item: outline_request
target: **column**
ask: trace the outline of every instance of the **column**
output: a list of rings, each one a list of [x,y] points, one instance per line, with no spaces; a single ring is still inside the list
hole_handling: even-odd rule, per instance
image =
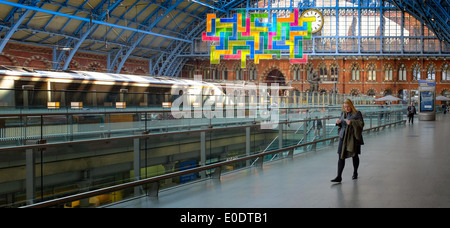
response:
[[[140,152],[140,140],[139,138],[135,138],[134,140],[133,138],[133,149],[134,147],[133,154],[133,167],[134,175],[133,177],[135,181],[141,179],[140,176],[141,171]],[[138,186],[134,188],[134,195],[137,196],[141,195],[140,192],[140,187]]]

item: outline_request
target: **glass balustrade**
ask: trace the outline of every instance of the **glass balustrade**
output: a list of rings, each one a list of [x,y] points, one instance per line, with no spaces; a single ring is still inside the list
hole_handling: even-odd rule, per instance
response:
[[[299,154],[329,146],[333,140],[319,141],[337,136],[336,118],[341,114],[341,101],[348,96],[337,95],[312,98],[316,104],[309,102],[306,93],[303,97],[277,98],[263,105],[241,105],[231,102],[215,106],[207,110],[197,107],[185,107],[179,110],[185,112],[181,118],[168,107],[145,107],[126,104],[123,108],[113,107],[91,107],[84,103],[72,106],[32,107],[0,107],[0,207],[17,207],[121,184],[226,161],[231,161],[248,156],[317,141],[321,142],[295,148],[293,154]],[[365,128],[372,128],[404,120],[406,107],[399,105],[384,107],[377,105],[369,105],[370,101],[362,98],[354,98],[365,119]],[[60,205],[57,207],[90,207],[99,206],[150,192],[155,187],[151,184],[139,186]],[[159,181],[159,189],[171,188],[189,182],[203,180],[212,176],[217,170],[211,169],[179,176],[172,177]],[[228,164],[221,169],[222,173],[254,166],[260,158],[265,162],[285,158],[290,151],[281,152]],[[215,112],[213,118],[207,118],[207,111]]]

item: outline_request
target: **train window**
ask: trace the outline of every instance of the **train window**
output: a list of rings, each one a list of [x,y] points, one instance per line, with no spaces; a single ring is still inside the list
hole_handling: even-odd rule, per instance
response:
[[[47,108],[50,109],[59,109],[60,107],[60,102],[47,102]]]
[[[126,102],[116,102],[116,108],[119,109],[125,109],[126,107]]]
[[[71,102],[71,109],[83,109],[83,102]]]
[[[22,85],[22,89],[25,90],[34,90],[34,85]]]

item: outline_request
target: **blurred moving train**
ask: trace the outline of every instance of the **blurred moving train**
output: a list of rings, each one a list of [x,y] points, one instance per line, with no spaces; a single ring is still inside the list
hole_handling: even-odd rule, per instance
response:
[[[183,94],[200,94],[206,97],[212,95],[221,95],[223,92],[220,85],[201,81],[164,77],[144,76],[78,71],[44,71],[34,70],[22,67],[14,67],[0,66],[0,107],[21,108],[51,108],[74,107],[114,107],[117,105],[132,107],[162,107],[163,103],[168,102],[172,102],[178,97]]]
[[[93,110],[98,109],[99,113],[92,113],[73,112],[68,115],[60,115],[61,112],[55,112],[50,116],[40,119],[27,114],[22,114],[29,117],[23,120],[21,116],[0,116],[0,138],[0,142],[19,140],[24,142],[28,137],[45,137],[42,134],[72,138],[74,134],[89,132],[100,129],[108,123],[108,134],[113,130],[133,129],[137,121],[170,120],[181,118],[172,115],[171,108],[177,111],[195,110],[195,108],[210,107],[214,106],[223,108],[243,105],[257,102],[255,95],[258,91],[248,88],[256,88],[247,85],[243,82],[224,82],[227,84],[214,83],[202,81],[168,77],[142,76],[81,71],[43,71],[20,67],[0,66],[0,110],[0,114],[15,114],[15,110],[27,109],[36,111],[27,113],[40,113],[44,110],[65,109]],[[139,115],[119,111],[112,114],[106,114],[115,109],[131,108],[142,107],[141,111],[146,112]],[[244,97],[247,93],[252,95]],[[41,113],[49,113],[47,110]],[[23,126],[27,127],[25,132]]]

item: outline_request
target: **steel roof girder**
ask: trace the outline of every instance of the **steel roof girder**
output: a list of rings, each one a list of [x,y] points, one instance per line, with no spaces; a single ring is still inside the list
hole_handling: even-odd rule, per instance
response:
[[[62,27],[61,26],[60,32],[62,33],[64,30],[73,19],[70,19],[70,17]],[[80,6],[81,8],[85,6],[84,5],[88,3],[88,1],[83,1],[85,2],[81,5]],[[77,33],[78,33],[78,32],[80,28],[79,28],[74,32]],[[74,12],[77,13],[81,11],[79,11]]]
[[[129,56],[130,55],[126,56],[129,51],[122,47],[120,51],[118,56],[117,54],[111,64],[113,66],[117,66],[117,70],[120,71],[122,67],[118,67],[121,65],[123,66],[123,64],[117,62],[121,59],[125,58],[125,62]],[[164,9],[168,9],[162,6],[157,9],[158,10],[153,11],[149,17],[138,26],[138,28],[144,27],[144,24],[148,23],[151,18],[158,14],[160,10]],[[138,33],[134,33],[128,38],[127,42],[130,43],[134,38],[137,34]],[[127,49],[131,49],[130,56],[133,49],[134,50],[137,46],[136,42],[133,42],[134,47],[130,47]],[[140,13],[144,12],[149,6],[150,8],[150,4],[149,3]],[[138,42],[140,43],[145,36],[140,36],[137,40],[142,39]],[[125,31],[126,30],[123,30],[116,40],[120,38],[121,36]],[[124,17],[125,15],[128,11],[127,11],[120,17]],[[108,69],[113,71],[114,67],[113,67],[112,67]],[[149,31],[151,31],[151,28],[145,28]],[[170,2],[166,2],[167,5]]]
[[[450,29],[443,27],[445,23],[442,23],[445,21],[439,21],[435,20],[434,22],[429,19],[434,15],[430,11],[431,7],[427,5],[427,12],[421,10],[422,4],[416,0],[409,1],[393,0],[386,0],[397,6],[398,8],[407,12],[423,23],[426,23],[428,26],[435,34],[440,40],[446,43],[446,45],[450,46]],[[441,28],[439,32],[437,32],[437,28]],[[433,1],[428,1],[431,2]]]
[[[97,24],[93,25],[91,25],[88,29],[81,37],[76,43],[64,62],[64,64],[62,68],[63,70],[67,70],[71,61],[76,53],[79,49],[82,44],[86,39],[89,34],[91,34],[91,32],[95,30],[100,26]],[[124,0],[118,0],[113,4],[108,7],[107,11],[102,12],[99,19],[102,20],[108,15],[106,14],[110,12],[120,5],[123,1]],[[98,6],[97,5],[97,9],[101,8]],[[104,2],[100,3],[103,4],[103,3]]]
[[[185,49],[187,44],[179,43],[178,44],[174,50],[171,53],[168,58],[169,59],[174,59],[181,51]],[[189,34],[188,37],[193,37],[193,35],[198,33],[197,29],[198,30],[202,31],[204,27],[204,23],[206,23],[206,21],[202,21],[204,22],[198,24]],[[163,61],[162,65],[159,71],[158,70],[158,75],[163,75],[160,73],[165,72],[166,66],[167,68],[168,61]],[[184,46],[184,47],[181,46],[185,45]],[[172,64],[174,63],[172,62],[171,62]]]
[[[168,68],[164,75],[166,76],[175,77],[180,73],[176,73],[179,72],[185,64],[187,60],[187,58],[182,58],[178,57],[173,61],[177,63],[175,67],[172,67]]]
[[[195,26],[197,27],[191,28],[196,24],[193,24],[199,20],[193,20],[189,25],[185,27],[183,31],[189,31],[187,37],[191,38],[199,35],[203,30],[205,21],[202,21]],[[169,57],[169,59],[173,59],[178,56],[184,50],[188,47],[188,44],[184,44],[182,48],[182,44],[175,44],[174,40],[172,43],[168,46],[172,46],[175,45],[175,47],[172,51]],[[170,67],[174,64],[173,60],[168,66],[168,62],[163,62],[158,72],[159,74],[160,75],[164,75],[162,74],[167,73],[167,69],[172,68]],[[226,3],[226,7],[229,8],[235,7],[236,5],[240,4],[246,0],[234,0]],[[159,67],[158,60],[157,63],[153,65],[155,66],[153,67]],[[202,15],[203,15],[209,12],[209,10],[205,10],[207,11],[204,11]]]
[[[423,8],[421,4],[416,1],[414,1],[414,9],[415,9],[419,12],[422,17],[422,20],[428,24],[426,25],[429,25],[437,37],[442,40],[448,44],[450,44],[450,28],[445,28],[445,23],[443,23],[443,21],[441,17],[439,17],[439,20],[434,19],[434,21],[431,21],[431,18],[435,16],[434,15],[438,16],[437,12],[433,13],[430,11],[434,11],[431,6],[426,5],[425,7],[427,8]],[[440,31],[438,32],[437,27]]]
[[[63,47],[63,50],[57,50],[56,52],[58,56],[54,64],[54,68],[57,69],[67,70],[69,66],[71,61],[78,50],[83,43],[92,32],[96,30],[100,25],[96,24],[91,25],[89,21],[89,25],[86,31],[82,34],[80,38],[76,40],[74,39],[68,39]],[[88,22],[84,21],[78,28],[73,35],[76,35],[83,31],[82,28],[85,27]],[[108,0],[104,0],[93,10],[98,12],[100,8],[103,8],[103,4]],[[115,4],[111,5],[109,9],[113,9],[119,5],[124,0],[118,0]],[[107,11],[104,11],[99,17],[100,20],[103,20],[106,16]],[[67,51],[66,48],[71,49],[68,56],[66,55]],[[79,7],[83,7],[87,2],[85,2]],[[77,9],[74,15],[81,11]],[[61,67],[62,62],[65,64]]]
[[[430,10],[434,12],[433,15],[436,15],[442,23],[435,23],[439,26],[442,27],[443,32],[450,33],[450,14],[444,10],[440,4],[435,4],[437,3],[433,1],[431,2],[432,6],[428,8],[430,8]]]
[[[27,17],[31,11],[32,10],[27,9],[22,12],[22,13],[19,17],[19,18],[10,28],[3,38],[0,43],[0,54],[1,54],[6,45],[12,36],[17,30],[22,23]],[[14,19],[14,15],[12,15],[11,16],[9,20],[13,20]],[[37,4],[33,3],[31,4],[34,6]],[[14,14],[16,13],[18,9],[14,11]]]
[[[169,55],[171,54],[161,53],[158,58],[153,65],[152,69],[151,70],[150,74],[155,75],[156,75],[155,70],[156,72],[156,66],[158,66],[158,65],[161,61],[162,60],[163,60],[165,55]],[[158,72],[159,74],[159,69]]]
[[[198,20],[204,20],[199,17],[197,17],[193,19],[181,32],[182,34],[185,30],[189,30],[187,28],[191,26],[192,24]],[[198,10],[202,8],[201,4],[199,7],[195,8],[196,9],[192,11],[192,13],[196,13]],[[190,3],[192,4],[188,4],[185,8],[186,9],[192,6],[195,3]],[[160,44],[159,48],[161,48],[163,43],[166,43],[164,42],[168,39],[164,39]],[[150,43],[150,46],[156,39],[155,37]],[[183,22],[185,22],[183,21],[187,19],[186,18],[182,21]],[[178,28],[179,25],[178,24],[176,28]],[[168,45],[171,46],[171,44]],[[206,11],[208,11],[207,9]]]
[[[180,64],[178,64],[177,68],[173,73],[171,76],[174,77],[178,77],[181,71],[186,63],[188,59],[184,58],[181,58],[182,60]],[[180,59],[179,57],[178,59]]]
[[[143,33],[133,44],[131,47],[129,47],[124,56],[123,55],[120,62],[117,66],[116,73],[120,73],[121,70],[126,61],[138,44],[140,44],[145,37]],[[149,27],[147,31],[151,31],[153,28],[155,26],[169,13],[185,0],[177,0],[177,1],[165,10],[164,14],[156,18]],[[117,63],[118,59],[116,59],[116,61],[112,63],[114,67]],[[151,18],[150,16],[146,22],[150,20]]]
[[[186,35],[190,39],[195,36],[199,34],[203,29],[206,22],[202,20],[199,24],[198,20],[193,20],[189,25],[184,28],[184,30],[186,30],[190,32]],[[173,59],[177,57],[180,53],[188,47],[188,46],[189,45],[185,44],[178,43],[172,51],[169,56],[168,59]],[[171,67],[174,63],[174,61],[169,62],[167,61],[163,61],[159,70],[158,71],[158,75],[164,75],[167,73],[167,69],[170,69]],[[161,64],[158,64],[160,60],[159,58],[156,65],[155,63],[155,67],[157,67]],[[205,10],[202,15],[208,13],[209,11],[210,10]],[[172,45],[176,42],[171,41],[173,42],[168,46],[174,46]],[[188,29],[192,26],[195,26],[194,28]],[[232,3],[234,3],[237,1],[233,1],[228,4]],[[194,23],[198,23],[196,26]],[[243,1],[239,1],[237,2],[241,2]]]
[[[159,29],[167,31],[167,26],[168,26],[183,12],[179,11],[163,28],[159,28]],[[180,22],[179,22],[175,29],[179,27],[178,26],[182,24],[188,17],[186,17]],[[156,39],[157,38],[153,38],[153,39],[149,44],[148,46],[151,47],[151,46]],[[161,47],[164,43],[166,39],[164,39],[160,44],[159,48],[161,48]],[[183,35],[179,33],[176,30],[171,32],[176,33],[178,33],[178,35]]]
[[[130,12],[138,3],[140,1],[134,1],[136,2],[124,12],[120,17],[116,18],[114,18],[118,21],[123,20],[126,14]],[[107,32],[106,32],[105,36],[106,38],[109,34],[114,28],[112,27],[111,26]],[[150,4],[148,4],[142,11],[148,8],[149,6],[150,8]],[[116,36],[118,37],[114,40],[117,41],[120,36]]]
[[[447,11],[441,4],[436,2],[437,1],[431,1],[432,5],[433,5],[432,9],[439,10],[439,14],[440,13],[444,14],[444,18],[447,18],[447,21],[450,19],[450,10]],[[445,22],[447,23],[449,22]]]
[[[196,0],[190,0],[190,1],[204,6],[209,8],[217,10],[222,12],[227,13],[227,11],[223,9],[215,7],[215,6],[207,4],[203,2]]]
[[[1,54],[3,50],[6,45],[11,37],[16,31],[21,24],[31,11],[32,10],[26,10],[19,18],[16,22],[10,29],[6,34],[2,40],[1,39],[0,46],[0,52]]]
[[[172,37],[164,35],[153,33],[154,32],[145,31],[133,28],[129,28],[127,27],[114,24],[107,23],[100,21],[96,20],[92,20],[92,22],[96,24],[100,24],[119,28],[142,33],[150,35],[159,36],[168,38],[176,40],[180,40],[184,42],[191,43],[193,42],[191,41],[176,37]],[[77,19],[83,21],[89,21],[89,19],[83,18],[76,16],[66,14],[62,14],[48,10],[28,6],[2,0],[0,0],[0,4],[13,5],[11,6],[23,7],[23,8],[35,10],[50,14],[58,13],[60,16]]]
[[[179,55],[183,50],[187,48],[187,45],[191,45],[189,44],[177,43],[179,44],[175,47],[174,51],[172,51],[169,57],[169,59],[172,59]],[[200,23],[190,32],[188,36],[191,37],[193,37],[193,35],[198,33],[200,31],[201,33],[202,29],[203,31],[205,20],[204,23]],[[164,69],[169,66],[167,66],[168,62],[164,62],[161,67],[161,72],[164,72]],[[184,46],[184,47],[181,46],[185,45]],[[172,63],[173,65],[173,62]]]
[[[51,17],[43,27],[45,31],[49,25],[53,20],[56,16],[57,15],[52,15]],[[63,7],[63,5],[60,5],[57,10],[57,12],[60,12]],[[70,0],[66,0],[64,4],[68,4],[66,3]],[[30,20],[31,22],[32,17]]]
[[[161,17],[156,16],[164,9],[166,9],[167,12],[167,8],[161,7],[158,8],[152,12],[150,16],[149,16],[139,25],[138,26],[139,29],[147,29],[145,30],[150,31],[153,29],[152,26],[144,26],[149,23],[152,18],[155,17],[155,21],[158,20],[158,22],[162,19],[162,15]],[[137,34],[135,31],[130,37],[129,37],[127,42],[131,42]],[[143,12],[142,10],[141,13]],[[149,4],[148,6],[150,6]]]

